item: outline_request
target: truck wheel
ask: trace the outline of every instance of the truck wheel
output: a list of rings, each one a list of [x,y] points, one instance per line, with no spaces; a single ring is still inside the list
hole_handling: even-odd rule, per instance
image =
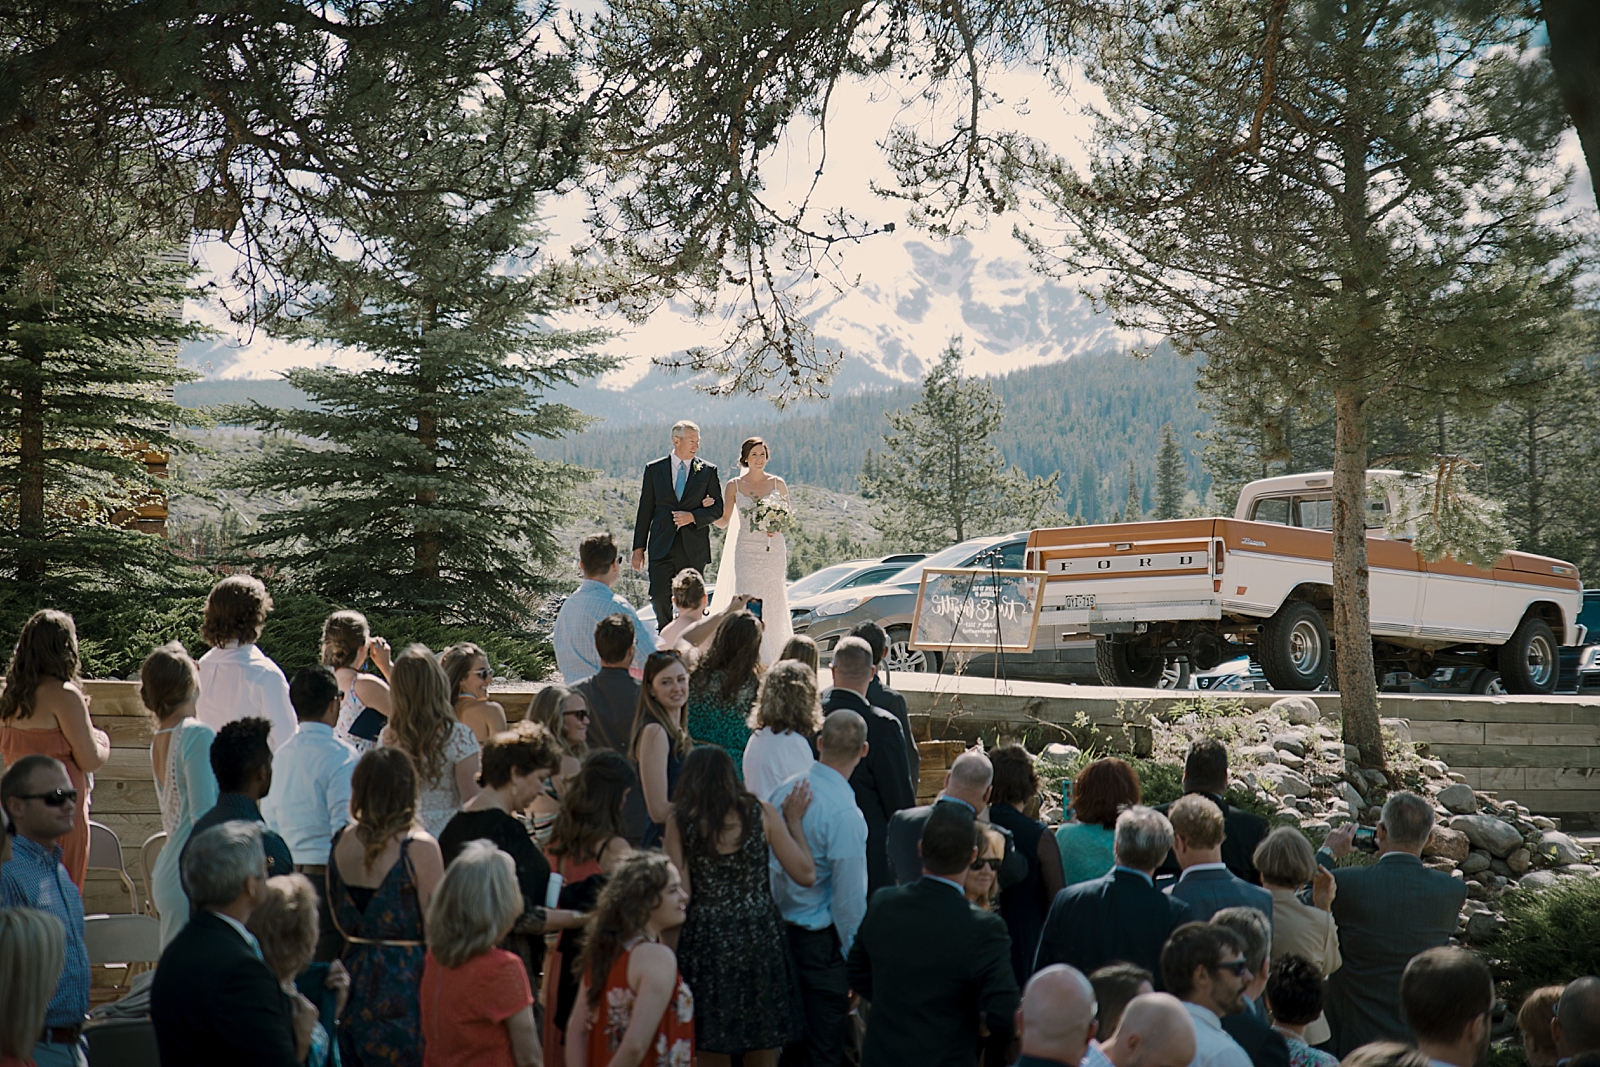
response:
[[[910,629],[906,627],[897,627],[887,631],[888,645],[885,655],[884,668],[890,671],[900,671],[912,673],[937,673],[940,668],[939,654],[910,648]]]
[[[1258,661],[1267,680],[1276,690],[1305,691],[1316,689],[1327,675],[1330,656],[1330,645],[1327,630],[1320,611],[1312,604],[1302,601],[1288,601],[1262,627]]]
[[[1547,694],[1554,690],[1557,678],[1557,642],[1549,625],[1537,617],[1529,616],[1523,619],[1507,642],[1498,651],[1498,665],[1502,683],[1509,694]]]
[[[1100,637],[1095,644],[1096,672],[1102,685],[1120,687],[1156,688],[1161,680],[1167,664],[1164,658],[1143,653],[1126,643],[1117,643]]]

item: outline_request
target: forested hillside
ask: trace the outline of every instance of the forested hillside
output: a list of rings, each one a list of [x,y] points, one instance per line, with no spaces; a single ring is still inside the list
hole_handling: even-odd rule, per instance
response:
[[[1150,507],[1160,428],[1170,421],[1184,450],[1192,490],[1202,499],[1211,479],[1201,470],[1199,433],[1211,423],[1197,405],[1193,364],[1163,349],[1141,361],[1119,354],[1080,355],[1066,361],[1023,370],[992,380],[1006,406],[1004,426],[994,439],[1007,459],[1034,476],[1060,471],[1065,511],[1091,521],[1107,518],[1126,501],[1128,463],[1132,459],[1144,510]],[[853,493],[866,452],[882,448],[886,411],[908,407],[920,396],[920,384],[835,398],[809,414],[718,424],[716,399],[704,398],[701,409],[681,413],[703,425],[702,456],[728,471],[736,462],[739,442],[750,436],[766,437],[773,449],[773,469],[791,481]],[[547,454],[619,477],[636,477],[646,462],[668,451],[669,425],[608,428],[603,422],[582,435],[544,445]]]

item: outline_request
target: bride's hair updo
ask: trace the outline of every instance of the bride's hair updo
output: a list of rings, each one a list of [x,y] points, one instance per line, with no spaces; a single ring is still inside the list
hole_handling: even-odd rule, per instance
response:
[[[751,451],[756,447],[767,447],[770,458],[770,447],[764,439],[760,437],[752,437],[747,439],[742,443],[740,453],[740,464],[748,468],[748,458]]]

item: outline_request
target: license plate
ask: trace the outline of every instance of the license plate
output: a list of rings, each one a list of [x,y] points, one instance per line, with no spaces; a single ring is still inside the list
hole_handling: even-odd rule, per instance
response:
[[[1096,606],[1096,594],[1071,594],[1065,596],[1062,606],[1063,610],[1093,610]]]

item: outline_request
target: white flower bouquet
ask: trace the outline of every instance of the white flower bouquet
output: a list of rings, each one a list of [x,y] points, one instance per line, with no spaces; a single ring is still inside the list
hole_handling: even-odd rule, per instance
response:
[[[752,525],[755,530],[772,535],[782,533],[793,526],[795,516],[792,508],[788,501],[779,494],[775,493],[768,496],[757,499],[752,514]],[[770,543],[766,549],[770,551]]]

